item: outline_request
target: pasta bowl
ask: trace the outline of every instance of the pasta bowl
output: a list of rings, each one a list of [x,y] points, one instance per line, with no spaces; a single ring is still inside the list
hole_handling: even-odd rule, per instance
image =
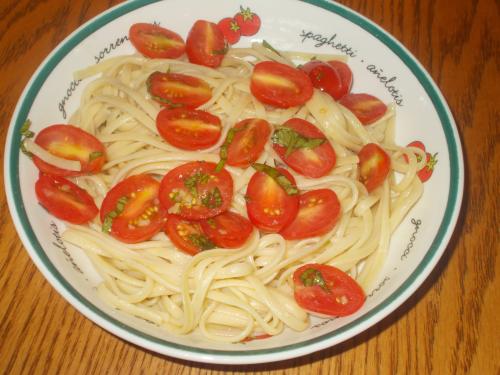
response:
[[[318,0],[297,1],[285,0],[274,1],[252,0],[242,3],[215,0],[207,4],[195,0],[137,1],[126,2],[111,9],[85,24],[64,40],[46,59],[32,77],[19,101],[11,121],[5,149],[5,188],[11,213],[19,235],[35,264],[57,291],[85,316],[122,339],[158,353],[198,362],[239,364],[277,361],[308,354],[340,343],[358,334],[381,320],[406,301],[431,272],[445,250],[456,223],[461,203],[464,179],[461,145],[453,118],[443,97],[427,72],[402,45],[372,22],[339,4]],[[37,203],[34,187],[39,172],[30,159],[21,152],[23,124],[29,119],[32,124],[30,130],[36,133],[50,124],[67,123],[80,104],[90,80],[74,73],[114,57],[137,53],[127,37],[130,26],[136,22],[155,23],[174,31],[185,38],[194,22],[200,18],[216,22],[248,9],[260,19],[259,32],[242,38],[233,47],[249,47],[252,43],[265,41],[280,51],[295,51],[310,59],[332,55],[347,61],[354,74],[353,92],[367,92],[388,103],[395,114],[394,127],[395,143],[404,146],[416,140],[422,142],[433,158],[433,174],[423,185],[423,194],[402,219],[390,238],[390,243],[380,262],[380,269],[365,288],[366,301],[360,310],[346,317],[330,318],[310,316],[307,329],[285,328],[272,337],[234,342],[210,341],[197,329],[181,334],[160,328],[153,322],[127,313],[107,303],[99,289],[103,276],[96,269],[87,253],[63,238],[68,225],[50,214]]]

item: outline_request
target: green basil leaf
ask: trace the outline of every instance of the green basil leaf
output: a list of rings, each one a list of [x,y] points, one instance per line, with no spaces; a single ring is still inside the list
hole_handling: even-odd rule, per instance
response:
[[[113,222],[113,220],[117,217],[123,212],[127,202],[128,202],[128,197],[126,196],[121,196],[117,201],[114,210],[111,211],[106,214],[103,221],[102,228],[102,232],[107,233],[109,233],[111,229]]]
[[[89,154],[88,162],[90,163],[94,160],[104,155],[103,154],[103,153],[99,151],[94,151]]]
[[[302,135],[290,128],[286,127],[278,127],[274,132],[272,136],[272,142],[286,148],[286,152],[285,156],[287,157],[296,150],[303,148],[307,148],[314,149],[322,144],[327,140],[324,138],[310,138]]]
[[[202,234],[193,233],[188,235],[188,237],[189,241],[199,249],[202,250],[207,250],[212,249],[216,247],[215,244]]]
[[[326,291],[329,292],[328,286],[327,286],[325,281],[320,271],[316,269],[312,268],[309,268],[301,274],[300,278],[305,287],[309,287],[317,285],[319,286]]]
[[[258,171],[266,174],[278,183],[285,191],[289,195],[295,195],[299,194],[299,190],[288,178],[277,170],[277,169],[265,164],[253,163],[252,167]]]
[[[278,51],[271,45],[265,40],[263,40],[262,45],[264,47],[270,50],[280,56],[282,56],[280,52]]]

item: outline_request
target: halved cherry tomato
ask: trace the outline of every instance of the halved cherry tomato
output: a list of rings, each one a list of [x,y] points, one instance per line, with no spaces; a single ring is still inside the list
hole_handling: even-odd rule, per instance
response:
[[[340,203],[335,192],[329,189],[319,189],[306,192],[299,196],[299,210],[297,215],[293,221],[282,229],[279,233],[287,240],[295,240],[319,236],[329,232],[335,225],[339,217],[340,211]]]
[[[251,222],[258,228],[266,232],[278,232],[284,227],[294,220],[297,214],[299,206],[299,201],[298,194],[292,195],[287,194],[283,187],[278,184],[275,179],[263,172],[257,171],[252,177],[249,182],[245,196],[248,216]],[[289,172],[281,168],[275,169],[290,182],[292,186],[296,185],[294,178]]]
[[[216,246],[207,236],[203,231],[199,222],[187,220],[177,215],[169,215],[165,229],[166,233],[174,245],[181,250],[191,255],[195,255],[201,251],[215,248]]]
[[[231,176],[225,169],[215,172],[216,163],[197,161],[184,164],[173,169],[166,174],[161,182],[159,197],[162,205],[167,209],[170,214],[176,214],[186,219],[193,220],[198,220],[213,217],[227,210],[231,203],[233,192],[233,181]]]
[[[100,171],[106,160],[104,145],[94,136],[81,129],[71,125],[66,125],[56,124],[43,129],[37,135],[34,142],[52,154],[58,157],[70,160],[80,161],[81,165],[81,171],[71,171],[59,168],[47,163],[33,155],[33,161],[40,171],[48,174],[60,176],[77,176],[95,173]]]
[[[166,220],[166,210],[159,204],[158,195],[160,183],[150,175],[141,174],[128,177],[117,184],[108,192],[102,203],[100,213],[100,217],[103,224],[103,231],[108,232],[114,237],[123,242],[128,243],[135,243],[148,240],[162,229]]]
[[[276,129],[272,137],[274,150],[287,165],[297,172],[305,176],[313,178],[321,177],[329,173],[335,165],[336,161],[336,154],[330,143],[323,133],[315,126],[306,120],[296,118],[292,118],[283,124],[283,128]],[[293,130],[293,132],[286,131],[287,128]],[[317,144],[322,141],[322,144]]]
[[[353,113],[364,126],[372,123],[381,118],[387,112],[387,106],[377,98],[371,95],[362,93],[358,94],[354,94],[350,93],[342,97],[339,102]]]
[[[437,157],[436,159],[437,153],[432,155],[428,152],[426,152],[426,163],[424,167],[417,172],[417,175],[422,182],[425,182],[430,179],[434,171],[435,166],[437,162]],[[424,151],[426,150],[425,145],[420,141],[414,141],[407,145],[407,147],[414,147],[419,148]],[[408,160],[405,154],[405,159],[408,163]],[[416,156],[419,158],[419,155]]]
[[[200,224],[203,231],[213,243],[219,247],[226,248],[235,248],[240,247],[245,243],[252,232],[253,227],[249,220],[242,216],[234,212],[226,211],[214,217],[200,221]]]
[[[335,267],[321,264],[307,264],[297,269],[293,274],[294,288],[294,296],[299,306],[309,311],[331,316],[346,316],[354,313],[362,307],[366,299],[365,293],[358,283],[347,274]]]
[[[48,174],[41,173],[35,185],[35,191],[39,202],[53,215],[58,218],[74,224],[82,224],[86,223],[95,217],[99,211],[94,202],[92,197],[86,191],[64,177],[47,175]]]
[[[359,161],[360,179],[369,193],[382,184],[389,173],[390,169],[390,158],[386,152],[379,146],[373,143],[368,143],[358,152]]]
[[[185,50],[185,44],[183,39],[176,33],[172,31],[154,24],[142,23],[136,23],[129,28],[129,38],[131,42],[138,51],[146,57],[155,58],[166,58],[175,59],[181,56]]]
[[[209,85],[204,81],[196,77],[177,73],[170,73],[154,72],[148,78],[147,83],[148,91],[154,100],[163,105],[170,108],[181,107],[192,109],[196,108],[210,100],[212,96],[212,91]]]
[[[175,109],[164,109],[159,112],[157,116],[156,123],[159,134],[168,142],[172,145],[181,149],[188,150],[198,150],[207,148],[214,145],[220,137],[221,133],[221,122],[218,117],[202,110],[192,110],[181,108]]]
[[[353,75],[352,71],[349,66],[345,63],[341,61],[336,60],[332,60],[327,63],[336,70],[340,77],[342,85],[342,89],[341,89],[339,94],[340,98],[349,93],[351,89],[353,80]]]
[[[186,52],[191,63],[217,68],[221,63],[227,50],[226,42],[223,34],[216,24],[214,23],[203,20],[197,20],[194,24],[189,32],[186,43]]]
[[[317,60],[313,60],[303,65],[301,69],[307,73],[314,87],[329,94],[331,96],[336,100],[340,99],[345,93],[339,73],[330,65],[328,63]]]
[[[313,93],[313,86],[307,74],[300,70],[287,65],[272,61],[264,61],[255,65],[251,78],[250,88],[253,95],[262,103],[281,108],[287,108],[304,104],[308,100],[310,99]]]
[[[271,132],[270,125],[266,120],[255,118],[251,118],[240,121],[230,131],[235,135],[227,147],[227,164],[234,166],[245,168],[257,160],[262,152]]]

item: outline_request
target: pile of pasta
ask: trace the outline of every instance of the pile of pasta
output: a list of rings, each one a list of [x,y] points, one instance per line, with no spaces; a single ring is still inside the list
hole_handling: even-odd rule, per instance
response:
[[[287,328],[298,331],[306,330],[310,324],[310,313],[301,308],[294,299],[292,274],[301,265],[312,263],[332,265],[348,273],[367,291],[376,279],[387,257],[391,235],[424,191],[416,172],[425,166],[425,154],[395,144],[395,111],[391,104],[382,118],[365,127],[352,113],[325,93],[315,89],[312,98],[302,106],[285,109],[272,108],[261,103],[251,94],[249,84],[254,64],[260,61],[271,60],[293,66],[297,60],[305,61],[313,57],[307,54],[278,52],[255,42],[250,48],[230,48],[219,68],[215,69],[190,63],[182,59],[151,59],[138,55],[112,57],[75,74],[77,79],[95,77],[84,89],[80,105],[68,122],[92,134],[106,146],[107,161],[99,174],[77,177],[72,180],[90,193],[98,207],[111,187],[131,175],[149,174],[159,179],[172,169],[189,161],[219,161],[219,151],[229,128],[239,121],[249,118],[260,118],[278,126],[292,118],[306,119],[323,131],[335,150],[337,161],[334,169],[324,177],[311,179],[291,171],[301,192],[322,188],[334,190],[341,204],[341,215],[333,230],[322,236],[288,242],[278,233],[263,233],[255,228],[243,247],[235,249],[215,249],[203,251],[193,256],[178,250],[163,232],[144,242],[127,245],[102,232],[99,218],[86,225],[68,225],[63,235],[64,240],[84,250],[103,280],[96,289],[104,301],[115,308],[146,320],[175,334],[187,334],[196,330],[208,339],[225,342],[237,342],[261,335],[277,335]],[[201,151],[179,150],[166,142],[158,135],[155,120],[162,107],[149,96],[146,83],[148,77],[156,71],[187,74],[204,80],[212,89],[212,98],[199,108],[219,116],[222,122],[222,135],[216,145]],[[367,143],[377,143],[390,155],[391,172],[380,188],[369,193],[359,180],[357,152]],[[251,168],[244,169],[226,166],[234,181],[234,192],[231,210],[247,218],[244,194],[249,181],[255,171]],[[269,141],[257,162],[275,165],[279,160]],[[342,58],[329,56],[315,56],[319,58]]]

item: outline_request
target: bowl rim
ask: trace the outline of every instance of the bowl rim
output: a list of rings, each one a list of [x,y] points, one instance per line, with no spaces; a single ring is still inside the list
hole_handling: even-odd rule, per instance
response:
[[[460,211],[464,186],[464,169],[462,149],[457,128],[450,110],[443,96],[431,77],[419,62],[403,45],[387,32],[364,16],[342,5],[324,0],[299,0],[302,2],[316,6],[347,19],[375,37],[386,46],[403,62],[422,86],[435,108],[445,135],[449,155],[450,183],[445,211],[437,233],[425,255],[410,276],[390,295],[379,304],[363,315],[342,327],[320,336],[297,343],[266,349],[224,350],[199,348],[172,342],[149,335],[126,325],[101,310],[84,297],[65,279],[48,258],[38,240],[29,222],[22,197],[14,192],[20,192],[19,166],[20,146],[21,138],[19,134],[21,126],[27,118],[34,100],[51,71],[56,67],[75,46],[95,31],[121,16],[142,7],[161,0],[132,0],[115,6],[86,22],[67,37],[44,59],[27,84],[17,104],[10,123],[5,146],[4,169],[5,187],[9,209],[17,231],[27,251],[38,268],[54,288],[81,313],[101,327],[130,342],[159,353],[197,362],[228,364],[260,363],[282,360],[308,354],[337,344],[348,339],[380,321],[402,304],[423,282],[434,268],[447,246],[456,225]]]

